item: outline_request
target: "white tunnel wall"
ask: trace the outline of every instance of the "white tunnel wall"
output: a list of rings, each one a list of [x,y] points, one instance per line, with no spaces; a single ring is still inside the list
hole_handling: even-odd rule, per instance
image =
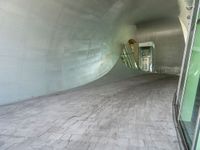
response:
[[[100,8],[94,8],[85,1],[84,3],[80,0],[75,3],[73,1],[53,0],[0,0],[0,104],[5,104],[37,96],[44,95],[79,86],[94,80],[102,76],[108,72],[116,62],[119,56],[119,50],[117,46],[113,47],[113,43],[117,38],[117,32],[114,36],[115,27],[120,30],[118,26],[113,26],[113,20],[118,14],[114,12],[116,6],[111,2],[97,3]],[[101,16],[110,11],[111,11],[111,14],[105,15],[106,17]],[[124,38],[127,36],[122,35],[119,32],[119,36]],[[128,26],[121,26],[126,28]]]
[[[172,16],[178,16],[178,6],[176,1],[170,0],[166,3],[165,7],[161,9],[157,7],[155,8],[155,4],[160,5],[167,0],[138,0],[134,1],[130,0],[103,0],[99,1],[95,0],[9,0],[0,0],[0,104],[6,104],[30,98],[49,94],[79,86],[95,80],[108,72],[117,62],[120,53],[121,43],[125,42],[130,38],[134,38],[135,27],[134,24],[138,22],[159,17]],[[170,8],[171,12],[167,12]]]

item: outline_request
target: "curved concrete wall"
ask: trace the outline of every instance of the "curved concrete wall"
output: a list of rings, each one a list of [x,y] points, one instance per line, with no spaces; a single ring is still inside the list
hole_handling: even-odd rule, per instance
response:
[[[179,12],[178,3],[173,0],[165,1],[167,0],[139,0],[135,1],[129,0],[103,0],[99,1],[93,0],[7,0],[0,0],[0,104],[5,104],[29,98],[52,93],[63,90],[69,89],[92,81],[106,74],[114,65],[117,61],[120,53],[120,46],[122,42],[127,42],[128,39],[132,37],[136,29],[134,24],[138,22],[161,18],[178,16]],[[166,3],[164,8],[159,7]]]

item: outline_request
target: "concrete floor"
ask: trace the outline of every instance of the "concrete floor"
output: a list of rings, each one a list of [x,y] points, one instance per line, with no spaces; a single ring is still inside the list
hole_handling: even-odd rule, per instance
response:
[[[172,100],[177,84],[177,78],[171,76],[145,75],[143,76],[130,78],[126,80],[110,83],[105,85],[97,86],[91,84],[81,88],[56,95],[47,97],[39,98],[10,105],[4,106],[0,106],[0,149],[3,150],[74,150],[159,150],[179,150],[178,143],[172,117]]]

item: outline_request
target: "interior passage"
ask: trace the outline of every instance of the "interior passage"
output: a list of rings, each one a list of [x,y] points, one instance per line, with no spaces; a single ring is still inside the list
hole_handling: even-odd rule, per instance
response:
[[[95,82],[85,86],[55,95],[43,97],[8,105],[0,106],[0,150],[49,150],[53,149],[82,150],[157,150],[179,150],[178,142],[172,116],[172,105],[173,95],[177,86],[178,77],[174,76],[149,74],[151,75],[146,75],[138,76],[97,86]]]

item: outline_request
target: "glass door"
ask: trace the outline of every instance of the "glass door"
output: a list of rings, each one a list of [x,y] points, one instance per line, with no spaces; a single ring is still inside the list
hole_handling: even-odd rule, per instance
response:
[[[148,42],[144,43],[140,43],[139,46],[139,66],[142,71],[149,72],[153,72],[153,53],[155,46],[153,42]]]
[[[197,131],[199,127],[199,117],[200,97],[200,24],[198,20],[196,27],[195,36],[193,45],[192,50],[191,57],[189,61],[189,67],[187,73],[185,85],[182,100],[182,104],[180,112],[179,120],[182,127],[183,131],[184,134],[188,144],[191,149],[194,149],[194,144],[196,144],[195,149],[199,146],[200,146],[200,142],[198,145],[198,140],[199,134],[198,136]],[[200,150],[200,149],[196,149],[199,150]]]

